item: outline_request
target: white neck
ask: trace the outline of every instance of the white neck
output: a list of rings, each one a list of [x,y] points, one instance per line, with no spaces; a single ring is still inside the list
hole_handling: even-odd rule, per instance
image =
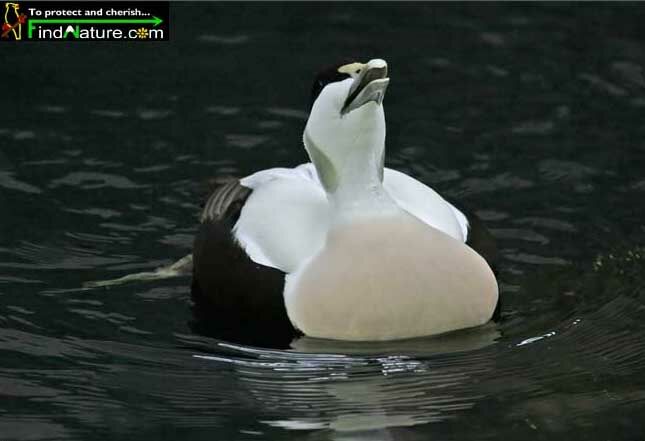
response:
[[[384,146],[364,148],[359,147],[352,149],[338,169],[338,185],[334,192],[327,192],[328,198],[332,207],[336,220],[350,220],[358,218],[391,213],[395,204],[383,187],[382,179],[383,175],[383,162]]]
[[[318,146],[311,138],[305,131],[305,144],[311,159],[315,166],[332,208],[332,223],[337,224],[350,222],[370,217],[391,215],[401,210],[385,190],[382,183],[383,175],[384,142],[379,145],[369,145],[370,140],[362,132],[348,145],[343,146],[344,150],[342,160],[327,156],[324,152],[331,151],[324,146]]]

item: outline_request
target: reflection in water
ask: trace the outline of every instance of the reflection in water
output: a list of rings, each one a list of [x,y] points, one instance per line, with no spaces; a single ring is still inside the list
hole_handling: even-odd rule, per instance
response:
[[[501,336],[495,323],[491,322],[483,326],[473,329],[468,329],[426,338],[418,338],[388,342],[365,342],[361,343],[320,339],[303,336],[294,340],[291,344],[291,348],[298,352],[311,353],[334,353],[351,355],[403,353],[411,355],[420,354],[426,356],[438,354],[444,354],[476,350],[492,344]]]
[[[0,95],[12,105],[0,128],[0,376],[0,439],[22,440],[161,439],[391,440],[466,439],[636,439],[643,434],[642,410],[645,406],[644,249],[642,108],[645,102],[643,46],[635,6],[571,8],[566,5],[536,5],[528,11],[509,5],[443,7],[345,4],[278,7],[221,5],[174,7],[172,40],[151,50],[140,45],[81,45],[54,52],[49,45],[3,48],[13,63],[0,87]],[[301,142],[312,72],[349,54],[387,57],[393,80],[386,105],[388,122],[388,165],[417,177],[466,208],[474,209],[495,235],[502,255],[499,278],[505,305],[501,324],[439,337],[387,343],[343,343],[300,338],[284,351],[236,345],[191,334],[189,278],[158,278],[155,269],[168,267],[190,251],[200,205],[212,184],[262,168],[294,165],[306,161]],[[148,274],[153,279],[86,287],[87,281],[110,281],[132,273]],[[32,88],[45,77],[48,87]]]
[[[240,360],[218,356],[195,355],[204,360],[233,363],[240,383],[263,408],[266,415],[262,422],[270,426],[297,430],[328,429],[343,433],[369,431],[393,427],[412,426],[450,418],[460,411],[472,408],[480,396],[466,392],[471,385],[493,368],[492,353],[471,352],[466,355],[448,356],[433,358],[391,354],[361,356],[332,353],[305,354],[301,353],[282,354],[253,351],[257,361]],[[389,352],[396,352],[398,344],[379,344],[382,349],[389,345]],[[373,351],[377,347],[367,348],[354,344],[356,351]],[[417,351],[424,348],[419,340]],[[346,343],[341,347],[346,348],[353,345]]]

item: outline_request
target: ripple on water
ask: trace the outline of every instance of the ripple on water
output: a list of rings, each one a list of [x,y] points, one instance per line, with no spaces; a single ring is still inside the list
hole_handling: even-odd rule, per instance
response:
[[[262,144],[266,142],[269,138],[268,136],[260,135],[238,134],[230,134],[226,136],[226,141],[230,146],[245,149],[251,149],[257,147]]]
[[[608,94],[615,97],[623,97],[629,94],[625,89],[614,84],[604,79],[597,75],[589,73],[583,73],[578,75],[578,79],[579,78],[587,82],[598,90],[599,90]]]
[[[552,181],[580,181],[598,174],[600,173],[594,168],[576,162],[551,159],[545,159],[538,162],[538,169],[541,175],[546,179]]]
[[[40,284],[45,283],[44,281],[31,278],[31,279],[22,278],[18,277],[8,276],[2,275],[4,276],[0,276],[0,283],[8,283],[31,284]]]
[[[198,41],[206,43],[212,43],[224,45],[236,45],[243,44],[249,41],[250,37],[247,35],[222,35],[204,34],[197,37]]]
[[[618,61],[611,64],[612,69],[617,72],[625,79],[634,85],[639,87],[645,90],[645,76],[643,70],[643,66],[637,64],[629,61]]]
[[[577,231],[577,229],[573,224],[563,220],[547,218],[537,217],[526,217],[513,220],[513,223],[522,225],[527,224],[536,227],[551,230],[563,232],[573,233]]]
[[[19,141],[28,140],[36,138],[36,134],[34,131],[28,130],[18,130],[13,133],[13,139]]]
[[[542,256],[521,252],[503,252],[504,257],[512,262],[516,262],[535,265],[566,265],[570,263],[569,261],[559,257],[554,256],[550,257]]]
[[[139,109],[136,113],[139,118],[145,121],[159,120],[167,118],[174,113],[168,109]]]
[[[52,180],[49,187],[55,188],[63,185],[72,186],[82,189],[89,190],[102,188],[129,189],[144,188],[149,186],[137,184],[123,176],[116,175],[97,172],[72,172],[63,177]]]
[[[550,241],[548,237],[540,234],[532,230],[524,229],[498,228],[490,228],[489,230],[494,237],[498,239],[515,239],[530,242],[540,243],[538,244],[544,245],[548,244]]]
[[[463,196],[484,193],[488,193],[506,189],[513,189],[518,190],[530,188],[535,185],[532,181],[516,176],[514,176],[507,172],[488,178],[466,178],[461,181],[457,189],[446,192],[453,196]]]
[[[555,127],[554,121],[526,121],[512,128],[512,132],[516,134],[527,135],[547,135],[553,131]]]
[[[287,108],[277,107],[271,107],[266,109],[267,112],[272,115],[289,118],[293,118],[301,120],[306,121],[308,117],[308,113],[298,109]]]
[[[19,180],[14,177],[15,173],[8,171],[0,171],[0,187],[11,190],[16,190],[25,193],[38,194],[43,193],[41,189],[33,185]]]
[[[120,217],[122,214],[118,211],[112,209],[106,208],[98,208],[94,207],[94,208],[79,209],[67,208],[63,210],[71,213],[84,214],[93,216],[97,216],[103,219],[107,219],[115,217]]]
[[[213,355],[194,355],[207,363],[231,363],[239,379],[239,387],[248,391],[264,411],[260,421],[270,426],[304,431],[312,427],[328,428],[340,431],[351,431],[415,425],[452,418],[458,412],[472,408],[481,396],[476,393],[464,393],[477,377],[493,368],[491,357],[474,352],[462,357],[448,355],[431,360],[402,355],[355,356],[326,354],[282,353],[270,351],[252,350],[252,359]],[[229,347],[243,353],[249,351],[243,348]]]
[[[515,416],[531,411],[532,421],[539,425],[553,416],[550,410],[539,406],[540,400],[549,402],[565,392],[557,388],[564,381],[580,381],[591,370],[612,376],[628,375],[637,369],[644,345],[637,337],[624,332],[626,315],[634,317],[634,301],[622,299],[593,314],[557,325],[549,333],[503,341],[494,326],[489,326],[490,338],[483,338],[481,331],[469,331],[465,335],[404,342],[360,344],[303,339],[294,351],[267,350],[217,342],[192,335],[176,335],[180,348],[64,338],[56,341],[32,334],[0,331],[0,349],[21,351],[30,355],[65,356],[77,363],[90,357],[101,375],[80,375],[82,365],[65,371],[41,369],[29,371],[19,369],[9,372],[7,382],[17,376],[23,383],[15,383],[29,391],[29,377],[61,386],[40,394],[42,402],[65,410],[68,415],[94,427],[104,427],[106,421],[99,417],[108,405],[121,422],[124,431],[141,425],[140,416],[131,415],[133,409],[114,397],[136,390],[147,421],[152,424],[171,418],[177,427],[221,428],[231,423],[237,411],[252,412],[257,420],[248,422],[249,430],[264,431],[272,429],[306,430],[322,428],[348,434],[399,427],[417,427],[425,424],[452,421],[454,417],[494,412],[516,402],[511,411]],[[111,320],[127,333],[149,335],[146,331],[128,325],[132,317],[82,308],[78,313],[93,320]],[[572,400],[569,405],[577,406],[575,418],[586,418],[591,410]],[[632,405],[642,404],[645,394],[630,392],[628,399]],[[594,387],[584,392],[595,397],[600,391]],[[612,391],[616,398],[623,399],[622,391]],[[549,356],[556,350],[558,357]]]
[[[39,244],[26,241],[21,241],[14,249],[7,253],[9,257],[16,257],[24,262],[0,262],[0,267],[18,269],[40,269],[67,270],[88,269],[132,261],[136,257],[131,255],[115,255],[108,258],[100,249],[94,248],[78,247],[68,244],[63,246]]]
[[[139,173],[155,173],[166,170],[167,170],[173,167],[169,164],[160,164],[152,166],[139,168],[134,168],[133,171]]]
[[[100,117],[116,119],[125,117],[126,113],[122,111],[117,110],[99,109],[94,109],[89,112],[92,114]]]
[[[37,107],[37,111],[38,110],[44,113],[57,114],[61,114],[67,112],[67,108],[63,106],[55,105],[42,105]]]
[[[113,243],[127,244],[132,242],[131,238],[127,236],[118,235],[114,233],[107,235],[96,234],[92,233],[76,232],[65,232],[65,236],[69,237],[87,244],[115,244]]]
[[[237,107],[225,106],[209,106],[205,108],[206,112],[220,115],[225,116],[230,116],[237,115],[241,109]]]

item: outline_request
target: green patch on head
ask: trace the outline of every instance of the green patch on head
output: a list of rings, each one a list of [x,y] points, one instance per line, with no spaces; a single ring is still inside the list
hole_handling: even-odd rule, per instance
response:
[[[305,132],[305,145],[308,153],[317,171],[319,177],[323,186],[327,192],[334,192],[338,186],[338,175],[334,166],[329,157],[314,143],[309,134]]]

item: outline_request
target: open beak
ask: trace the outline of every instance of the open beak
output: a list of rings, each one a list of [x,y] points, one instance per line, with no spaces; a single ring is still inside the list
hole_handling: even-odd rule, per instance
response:
[[[341,114],[344,115],[364,105],[369,102],[374,102],[380,105],[382,103],[389,81],[387,74],[387,63],[381,59],[374,59],[365,64],[359,75],[354,80],[352,84],[347,98],[341,110]]]

